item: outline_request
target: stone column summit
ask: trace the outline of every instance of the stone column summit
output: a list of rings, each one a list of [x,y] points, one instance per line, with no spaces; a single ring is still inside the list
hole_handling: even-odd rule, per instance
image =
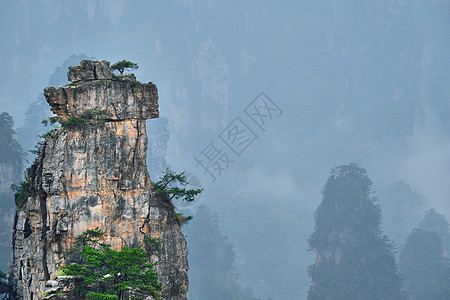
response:
[[[14,291],[12,298],[30,300],[42,298],[45,292],[63,290],[63,278],[58,277],[58,270],[67,260],[65,252],[73,246],[76,237],[88,229],[98,228],[105,232],[105,241],[117,250],[125,245],[134,246],[142,245],[145,237],[158,237],[161,243],[161,253],[151,258],[159,263],[156,267],[163,287],[163,299],[185,299],[188,288],[188,269],[186,241],[176,220],[173,206],[170,200],[157,194],[152,188],[146,164],[147,148],[146,119],[158,117],[158,93],[155,84],[138,82],[133,74],[115,76],[111,71],[109,61],[84,61],[79,66],[69,67],[68,78],[71,83],[61,87],[48,87],[44,89],[44,94],[59,122],[66,125],[57,129],[40,144],[37,157],[27,172],[32,194],[22,208],[17,208],[14,224],[10,278]],[[51,299],[71,299],[60,296]]]

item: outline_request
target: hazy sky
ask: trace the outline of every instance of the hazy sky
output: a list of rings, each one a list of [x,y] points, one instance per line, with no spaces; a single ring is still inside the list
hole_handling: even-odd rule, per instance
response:
[[[434,208],[450,217],[449,193],[450,147],[450,1],[429,0],[417,1],[202,1],[49,0],[22,0],[3,2],[0,31],[2,38],[0,53],[3,71],[0,75],[0,112],[7,111],[15,117],[17,127],[21,126],[28,104],[36,100],[57,68],[74,53],[113,61],[126,59],[139,63],[139,69],[135,71],[138,80],[155,82],[159,90],[161,115],[169,119],[171,135],[167,160],[174,168],[195,174],[206,188],[202,201],[219,213],[224,230],[239,248],[240,239],[232,233],[243,224],[224,220],[232,217],[233,210],[227,206],[226,199],[246,195],[248,203],[260,206],[264,214],[273,203],[285,208],[286,218],[302,215],[308,216],[303,234],[307,235],[314,211],[320,200],[320,191],[332,167],[354,161],[367,169],[375,188],[404,180],[416,192],[426,196],[426,208]],[[211,142],[233,161],[214,181],[194,161]],[[262,91],[278,108],[262,129],[245,111]],[[253,142],[236,153],[225,143],[223,131],[239,123],[246,125]],[[245,270],[241,269],[244,281],[254,283]],[[306,249],[306,239],[302,237],[302,250]],[[290,224],[285,224],[284,232],[291,230]]]

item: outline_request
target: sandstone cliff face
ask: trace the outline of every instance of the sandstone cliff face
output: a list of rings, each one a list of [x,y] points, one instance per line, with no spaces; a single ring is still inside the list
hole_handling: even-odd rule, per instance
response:
[[[135,81],[134,75],[114,76],[110,70],[108,61],[82,61],[80,66],[69,68],[68,78],[74,83],[61,87],[49,87],[44,90],[45,97],[60,120],[65,123],[74,118],[89,119],[82,127],[70,129],[60,128],[42,143],[37,158],[28,171],[33,193],[23,208],[17,211],[14,222],[13,243],[10,280],[14,287],[17,299],[40,299],[46,288],[46,281],[54,284],[58,268],[65,263],[65,252],[72,246],[76,237],[86,230],[98,227],[105,232],[106,241],[118,250],[125,244],[133,246],[141,245],[145,236],[159,237],[163,251],[159,256],[157,268],[163,288],[163,299],[186,299],[188,284],[187,272],[188,268],[186,242],[178,224],[170,201],[158,195],[152,190],[146,164],[147,142],[145,119],[158,117],[158,96],[156,86],[151,83],[145,84]]]

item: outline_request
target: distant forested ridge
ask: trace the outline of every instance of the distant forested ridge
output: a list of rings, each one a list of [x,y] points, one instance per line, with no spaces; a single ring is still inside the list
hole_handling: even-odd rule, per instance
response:
[[[14,203],[14,197],[10,187],[13,183],[19,182],[22,173],[24,152],[21,146],[15,138],[16,133],[14,129],[14,121],[12,116],[5,112],[0,114],[0,202],[0,222],[2,225],[0,228],[0,269],[6,273],[9,261],[11,246],[11,238],[12,224],[15,206]]]

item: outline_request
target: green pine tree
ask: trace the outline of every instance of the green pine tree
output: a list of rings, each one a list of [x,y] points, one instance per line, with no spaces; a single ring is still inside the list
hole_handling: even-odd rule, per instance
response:
[[[138,69],[138,65],[135,63],[124,59],[124,60],[119,61],[110,66],[112,71],[116,71],[116,70],[120,72],[120,74],[124,74],[122,73],[127,70],[131,70]]]
[[[308,295],[308,300],[337,300],[360,299],[370,300],[407,299],[402,289],[402,278],[395,261],[392,243],[382,233],[380,227],[381,214],[379,206],[374,203],[375,199],[371,195],[371,189],[372,183],[367,174],[366,170],[353,163],[333,169],[322,192],[323,196],[322,201],[314,214],[315,222],[314,231],[309,240],[310,247],[316,254],[316,262],[307,269],[312,282]]]
[[[195,201],[195,197],[201,193],[203,189],[187,189],[183,187],[189,184],[185,175],[185,172],[177,173],[167,168],[165,172],[163,172],[162,177],[157,181],[152,183],[154,189],[158,191],[162,195],[166,195],[171,199],[180,199],[187,202],[187,203]]]
[[[81,279],[73,292],[80,297],[85,297],[88,299],[115,299],[119,300],[126,299],[143,299],[147,296],[151,296],[156,300],[161,299],[160,295],[161,285],[158,281],[158,276],[154,268],[155,263],[149,262],[149,255],[142,247],[132,248],[126,245],[120,250],[114,250],[109,245],[101,243],[103,236],[103,232],[97,229],[95,230],[89,230],[82,234],[77,240],[77,244],[70,252],[72,259],[78,261],[62,267],[61,269],[69,275],[81,276]]]

